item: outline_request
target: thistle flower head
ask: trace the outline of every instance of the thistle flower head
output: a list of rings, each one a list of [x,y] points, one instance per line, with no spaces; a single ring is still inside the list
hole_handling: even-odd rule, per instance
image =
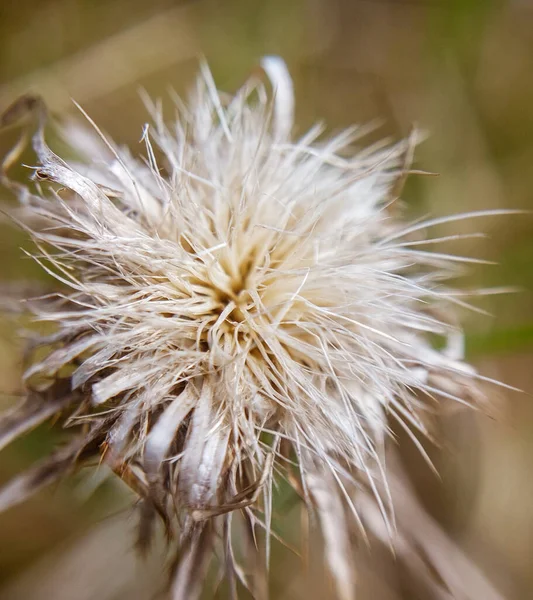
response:
[[[461,334],[452,311],[459,300],[445,285],[461,259],[429,251],[416,233],[435,222],[404,224],[392,206],[411,142],[353,150],[364,129],[353,128],[325,141],[318,126],[295,141],[291,138],[293,105],[291,81],[281,60],[269,57],[262,62],[270,83],[255,75],[232,98],[218,93],[206,67],[187,107],[176,101],[177,121],[167,126],[158,105],[148,103],[153,123],[144,129],[145,157],[135,158],[97,133],[67,127],[65,137],[79,158],[68,162],[57,157],[45,144],[42,123],[32,141],[39,160],[32,188],[17,188],[22,199],[20,220],[29,224],[39,251],[35,259],[63,285],[60,294],[35,300],[29,305],[37,319],[54,323],[56,332],[35,342],[40,349],[25,373],[29,401],[3,420],[3,442],[57,412],[67,424],[84,425],[68,446],[0,493],[1,505],[10,504],[61,473],[98,455],[138,493],[144,506],[143,534],[152,515],[159,513],[181,546],[173,586],[174,598],[195,598],[213,544],[223,546],[228,579],[254,586],[236,564],[235,546],[252,545],[253,532],[264,527],[268,554],[273,482],[278,475],[289,479],[322,526],[327,555],[341,598],[351,598],[350,538],[345,523],[361,519],[359,498],[371,499],[393,532],[394,526],[384,455],[391,424],[425,433],[425,418],[443,400],[470,404],[476,399],[475,372],[462,361]],[[232,541],[232,516],[241,520],[251,539]]]

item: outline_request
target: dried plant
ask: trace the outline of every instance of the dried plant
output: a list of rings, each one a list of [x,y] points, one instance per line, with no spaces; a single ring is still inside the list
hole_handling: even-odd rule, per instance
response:
[[[173,573],[173,599],[197,599],[214,550],[234,598],[241,583],[258,599],[267,595],[266,572],[270,552],[273,488],[279,476],[287,478],[321,528],[327,559],[340,599],[354,598],[353,524],[363,540],[368,531],[389,542],[439,598],[498,598],[470,564],[449,548],[451,543],[431,524],[404,482],[399,469],[384,460],[393,423],[406,430],[423,452],[414,431],[428,434],[426,420],[446,402],[475,406],[482,400],[477,372],[462,360],[462,334],[454,313],[462,298],[445,284],[469,259],[426,250],[438,240],[419,237],[429,227],[487,212],[403,224],[397,198],[408,167],[413,141],[353,150],[366,129],[355,127],[327,140],[318,126],[292,142],[293,97],[291,80],[282,61],[269,57],[261,65],[271,84],[255,73],[232,98],[218,93],[206,66],[188,106],[176,100],[178,119],[168,128],[159,106],[147,102],[154,124],[144,127],[145,159],[139,159],[108,141],[90,120],[94,133],[69,124],[62,132],[78,159],[66,162],[51,151],[44,139],[45,110],[39,99],[23,98],[3,116],[5,125],[30,109],[40,118],[32,143],[39,160],[30,187],[9,181],[5,170],[17,157],[16,150],[4,161],[4,181],[20,195],[19,222],[29,230],[38,249],[33,258],[63,286],[59,293],[31,300],[28,306],[36,320],[54,323],[54,333],[34,340],[25,377],[28,399],[0,422],[1,445],[55,414],[72,432],[71,442],[0,491],[2,509],[20,501],[43,485],[84,464],[103,460],[140,496],[139,545],[147,546],[157,514],[179,547]]]

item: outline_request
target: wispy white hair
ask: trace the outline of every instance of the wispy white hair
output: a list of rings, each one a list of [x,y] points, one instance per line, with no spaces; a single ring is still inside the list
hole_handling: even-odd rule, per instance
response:
[[[158,513],[180,543],[173,581],[174,600],[197,599],[213,547],[220,545],[224,569],[234,597],[241,582],[258,598],[267,593],[260,565],[269,559],[274,479],[285,476],[321,525],[327,559],[341,599],[354,597],[351,522],[389,537],[399,549],[424,552],[443,579],[433,585],[443,593],[453,593],[453,577],[407,529],[416,523],[396,522],[393,501],[398,475],[390,476],[384,454],[393,424],[405,429],[423,452],[415,432],[427,433],[425,421],[444,401],[473,406],[481,396],[475,370],[463,362],[462,335],[454,310],[464,302],[445,284],[470,259],[434,252],[420,234],[428,227],[485,212],[403,224],[396,204],[412,141],[357,150],[364,128],[354,127],[326,140],[318,126],[293,141],[293,89],[287,68],[279,58],[266,57],[261,64],[265,77],[254,74],[232,98],[219,94],[205,64],[195,92],[187,107],[176,99],[177,120],[167,126],[158,105],[147,102],[153,123],[144,127],[145,157],[135,158],[103,137],[70,126],[63,132],[78,161],[63,161],[48,148],[43,136],[44,108],[38,100],[26,98],[21,106],[38,110],[41,123],[32,141],[39,160],[33,189],[14,185],[22,200],[19,219],[28,225],[39,250],[34,258],[63,285],[57,296],[38,299],[29,304],[36,318],[55,324],[57,332],[36,342],[39,349],[24,375],[30,398],[22,407],[4,418],[0,440],[6,442],[53,414],[60,413],[65,424],[81,424],[69,445],[0,492],[0,505],[6,507],[67,470],[99,455],[137,492],[142,500],[141,543],[146,544],[151,518]],[[265,553],[255,548],[255,539],[264,539]],[[477,588],[459,597],[479,599]],[[238,519],[240,538],[232,535]]]

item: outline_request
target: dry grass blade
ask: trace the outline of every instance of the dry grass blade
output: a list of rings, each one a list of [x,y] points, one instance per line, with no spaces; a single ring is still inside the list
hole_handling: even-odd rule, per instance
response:
[[[13,99],[27,93],[29,89],[44,97],[51,110],[60,112],[69,110],[72,105],[71,101],[73,97],[84,103],[102,98],[116,90],[128,85],[135,84],[143,77],[183,61],[194,59],[198,55],[199,47],[190,29],[185,26],[189,19],[187,6],[181,6],[158,14],[126,30],[120,32],[70,57],[60,60],[52,65],[31,73],[0,87],[0,107],[8,105]],[[98,72],[98,79],[87,79],[87,72]],[[151,40],[148,45],[141,40]]]

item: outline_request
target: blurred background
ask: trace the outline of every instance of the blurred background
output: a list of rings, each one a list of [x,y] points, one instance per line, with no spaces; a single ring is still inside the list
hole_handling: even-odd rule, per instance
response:
[[[76,114],[72,96],[115,141],[137,150],[146,116],[138,89],[168,100],[169,88],[184,96],[193,84],[201,55],[207,58],[219,88],[229,92],[239,87],[264,53],[283,55],[294,78],[297,103],[297,135],[320,119],[334,132],[355,123],[380,120],[379,137],[402,138],[416,125],[430,135],[417,151],[416,167],[441,174],[437,177],[411,177],[403,194],[408,215],[440,215],[480,209],[533,209],[533,0],[204,0],[173,2],[169,0],[27,0],[22,2],[0,1],[0,112],[22,93],[38,91],[56,115]],[[428,448],[443,478],[439,482],[407,442],[402,451],[424,505],[458,543],[472,556],[509,600],[531,599],[533,586],[533,400],[533,216],[514,215],[454,223],[431,233],[485,231],[488,237],[449,245],[447,249],[494,261],[497,266],[481,266],[460,282],[461,287],[519,286],[520,292],[482,299],[477,304],[493,316],[465,313],[468,358],[486,375],[525,390],[523,394],[493,389],[493,416],[458,413],[446,416],[440,427],[441,446]],[[0,516],[0,600],[145,600],[160,592],[162,562],[157,552],[143,564],[134,557],[132,531],[135,519],[126,492],[96,469],[39,494],[27,503]],[[279,544],[274,547],[272,575],[273,599],[329,598],[328,588],[306,574],[299,559]],[[3,317],[0,323],[0,408],[11,406],[19,393],[22,347],[13,321]],[[1,280],[10,286],[44,277],[19,248],[28,246],[25,236],[7,224],[0,224]],[[49,422],[2,453],[0,481],[6,480],[47,452],[61,436]],[[392,577],[371,573],[363,599],[413,598],[401,572]],[[279,510],[280,533],[295,544],[298,510],[291,498],[282,500]],[[0,132],[0,155],[4,155],[16,140],[18,131]],[[7,190],[0,190],[0,202],[14,202]],[[394,567],[384,561],[383,571]]]

